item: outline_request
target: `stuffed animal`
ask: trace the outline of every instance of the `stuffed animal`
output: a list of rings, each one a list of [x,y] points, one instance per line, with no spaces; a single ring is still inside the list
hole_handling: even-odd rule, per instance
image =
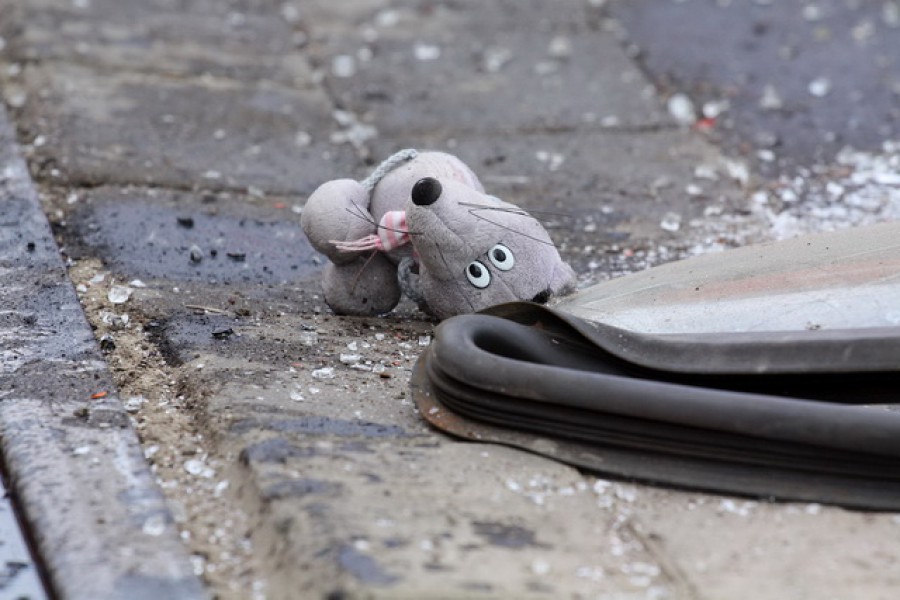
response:
[[[333,180],[321,185],[309,198],[302,213],[301,225],[313,247],[330,259],[323,276],[324,300],[339,315],[378,315],[392,311],[404,293],[423,309],[441,319],[458,314],[473,312],[497,303],[519,300],[542,302],[574,289],[575,273],[562,259],[542,224],[523,210],[487,194],[476,176],[461,160],[447,153],[404,150],[390,157],[362,182],[347,179]]]

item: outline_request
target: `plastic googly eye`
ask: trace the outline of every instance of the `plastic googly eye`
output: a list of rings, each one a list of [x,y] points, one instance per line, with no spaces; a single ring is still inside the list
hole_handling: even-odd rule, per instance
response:
[[[501,244],[497,244],[492,247],[488,253],[488,257],[496,268],[502,271],[509,271],[515,264],[515,259],[513,254],[509,248]]]
[[[485,265],[477,260],[470,263],[466,268],[466,277],[473,286],[480,289],[486,288],[491,282],[491,274]]]

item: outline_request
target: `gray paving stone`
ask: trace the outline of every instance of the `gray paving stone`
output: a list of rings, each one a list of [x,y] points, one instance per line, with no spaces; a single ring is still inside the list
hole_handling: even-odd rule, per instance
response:
[[[401,2],[390,8],[370,12],[353,31],[330,35],[327,26],[318,29],[309,53],[327,76],[327,84],[338,103],[356,113],[386,135],[473,131],[494,133],[562,129],[572,131],[603,126],[652,127],[668,121],[658,108],[651,87],[629,61],[611,33],[599,31],[602,23],[582,2],[465,2],[436,4],[420,2]]]
[[[8,2],[6,22],[17,24],[7,26],[6,55],[10,60],[23,62],[46,61],[73,61],[103,69],[153,72],[173,76],[211,75],[249,81],[269,80],[303,88],[311,86],[310,69],[297,47],[305,37],[276,9],[280,3],[262,0],[220,2],[208,0],[177,3],[167,0],[95,0],[80,2],[65,0],[13,0]]]
[[[896,515],[850,511],[814,504],[771,503],[686,493],[676,494],[652,488],[643,488],[632,506],[635,521],[641,523],[641,532],[658,542],[660,551],[672,561],[671,570],[679,572],[692,584],[698,598],[742,598],[761,597],[781,599],[814,598],[867,598],[888,600],[894,595],[900,580],[895,550],[898,519]]]
[[[358,161],[351,146],[332,144],[330,134],[339,128],[333,122],[330,102],[320,90],[295,90],[263,82],[246,85],[220,79],[184,80],[125,73],[111,74],[75,65],[27,66],[22,84],[30,95],[19,120],[20,134],[32,142],[29,157],[33,173],[50,182],[89,185],[108,183],[132,183],[192,189],[251,189],[284,194],[309,194],[322,179],[329,179]]]
[[[815,4],[742,0],[726,3],[707,1],[686,3],[627,0],[609,3],[609,12],[622,21],[635,54],[647,73],[663,90],[688,94],[699,109],[707,102],[725,108],[712,131],[721,146],[755,161],[757,170],[771,176],[797,174],[798,168],[831,163],[842,148],[850,146],[858,150],[880,151],[883,141],[900,137],[900,78],[900,43],[896,2],[846,2],[823,0]],[[677,31],[678,35],[659,35],[665,29]]]
[[[160,597],[203,598],[205,593],[194,576],[173,527],[172,516],[145,463],[140,445],[130,425],[64,268],[23,161],[17,156],[13,133],[4,112],[0,111],[0,305],[4,309],[0,318],[0,446],[6,474],[23,511],[24,520],[47,573],[53,596],[76,599],[123,597],[140,599]]]
[[[218,432],[219,452],[239,455],[245,480],[236,494],[260,516],[254,538],[258,552],[268,557],[269,597],[465,598],[590,596],[610,588],[626,594],[666,594],[681,585],[660,569],[652,551],[622,518],[631,486],[598,484],[567,466],[502,447],[455,442],[427,428],[406,396],[405,383],[422,336],[430,332],[430,323],[376,319],[366,320],[286,316],[243,326],[238,344],[255,349],[255,340],[264,340],[270,356],[294,355],[291,359],[237,361],[210,350],[193,352],[182,368],[198,386],[211,392],[203,418]],[[361,356],[355,367],[347,363],[348,344]],[[323,368],[335,369],[332,380],[313,374]],[[308,342],[309,325],[315,327],[316,342]],[[260,356],[258,348],[242,355]]]

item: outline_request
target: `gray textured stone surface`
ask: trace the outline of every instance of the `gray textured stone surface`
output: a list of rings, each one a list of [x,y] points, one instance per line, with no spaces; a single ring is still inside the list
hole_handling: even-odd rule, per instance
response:
[[[48,597],[38,573],[38,564],[33,559],[16,516],[12,500],[3,482],[0,482],[0,541],[0,592],[10,598],[21,600],[42,600]]]
[[[658,549],[693,588],[693,594],[685,597],[706,599],[767,597],[776,598],[891,598],[898,584],[896,555],[894,551],[898,521],[897,515],[849,511],[812,504],[775,504],[744,499],[685,493],[675,493],[644,487],[633,505],[633,517],[643,535],[654,540]]]
[[[732,153],[745,155],[764,172],[792,174],[797,167],[831,161],[844,146],[877,152],[884,140],[900,137],[900,74],[900,41],[897,2],[844,2],[829,0],[811,3],[736,1],[725,4],[709,0],[682,3],[622,0],[609,3],[611,12],[620,19],[628,33],[629,44],[650,78],[666,91],[688,93],[699,110],[706,102],[726,108],[718,117],[713,136]],[[658,35],[664,28],[677,30],[679,35]],[[770,151],[773,156],[759,159],[758,150]]]
[[[330,132],[339,128],[333,122],[330,102],[321,90],[289,88],[266,82],[239,83],[232,80],[187,80],[122,71],[108,72],[75,64],[26,66],[20,82],[30,93],[17,124],[29,143],[29,159],[34,172],[50,181],[66,182],[75,185],[95,185],[103,183],[149,184],[180,188],[254,189],[285,194],[309,194],[323,177],[339,177],[335,166],[352,162],[353,150],[348,146],[337,146],[330,141]]]
[[[455,151],[478,172],[489,191],[538,213],[584,283],[693,253],[763,238],[780,205],[769,199],[770,186],[715,149],[696,129],[677,127],[624,47],[620,29],[595,2],[355,0],[351,2],[66,0],[0,0],[0,80],[44,203],[97,337],[109,336],[105,357],[122,388],[147,396],[131,415],[170,504],[151,494],[136,512],[108,512],[101,525],[122,535],[170,509],[193,556],[175,569],[203,571],[207,585],[223,598],[370,597],[718,598],[893,597],[895,516],[862,514],[811,505],[773,505],[601,480],[539,457],[500,447],[459,442],[427,429],[408,399],[408,374],[434,325],[407,302],[390,318],[335,318],[325,307],[317,281],[320,266],[296,227],[304,197],[319,183],[335,177],[365,177],[374,162],[405,146]],[[0,396],[3,444],[26,442],[47,449],[42,454],[7,454],[27,467],[15,481],[39,515],[53,499],[77,503],[80,484],[98,482],[90,492],[113,497],[124,471],[112,469],[123,414],[113,400],[87,400],[101,386],[114,390],[87,329],[66,339],[59,386],[28,378],[18,388],[28,403]],[[27,344],[0,345],[4,367],[41,372],[55,357],[29,316],[37,297],[10,288],[13,316],[0,324]],[[41,278],[0,262],[0,276],[33,283],[65,309],[46,318],[81,318],[63,271]],[[24,229],[1,214],[0,256],[20,255]],[[71,465],[52,494],[25,475],[44,465]],[[142,279],[126,305],[112,305],[105,296],[110,283]],[[44,523],[89,551],[95,550],[60,513]],[[45,558],[79,582],[85,568],[50,549]],[[50,259],[54,248],[45,234],[35,255]],[[96,517],[92,504],[74,515],[84,523]]]
[[[310,71],[298,48],[304,38],[277,10],[259,11],[260,7],[278,7],[278,2],[264,1],[221,2],[206,0],[178,3],[165,0],[92,0],[88,2],[73,2],[65,0],[37,0],[26,3],[9,3],[0,22],[9,33],[21,27],[21,35],[9,35],[8,55],[15,61],[76,61],[103,69],[123,69],[163,74],[171,77],[200,76],[236,78],[250,81],[267,80],[301,88],[311,86]]]
[[[219,387],[206,404],[206,417],[220,433],[223,447],[237,448],[245,478],[238,493],[244,501],[257,505],[260,522],[254,536],[258,551],[268,557],[272,598],[344,594],[354,597],[416,598],[449,597],[566,597],[591,594],[601,577],[613,589],[636,594],[651,588],[657,593],[673,592],[680,585],[666,573],[653,569],[647,584],[629,582],[628,564],[656,565],[652,550],[619,517],[615,494],[631,494],[631,486],[599,487],[570,467],[501,447],[457,442],[430,430],[417,415],[404,385],[429,324],[322,318],[300,322],[315,326],[318,344],[304,347],[296,317],[242,325],[242,346],[264,337],[269,356],[293,355],[295,367],[284,359],[236,362],[203,351],[184,367],[204,364],[201,388]],[[355,367],[340,361],[340,354],[349,354],[348,344],[361,356]],[[319,368],[334,368],[334,379],[320,379],[312,374]],[[338,348],[337,356],[324,348]]]
[[[531,131],[571,131],[609,127],[653,127],[670,121],[656,102],[652,89],[619,47],[614,36],[602,34],[602,22],[596,10],[583,3],[513,2],[480,3],[468,1],[437,4],[410,2],[365,11],[354,20],[355,29],[348,34],[322,35],[311,45],[310,54],[326,75],[326,84],[338,102],[358,114],[384,134],[391,136],[442,133],[447,136],[471,131],[494,134]]]
[[[161,597],[203,598],[203,590],[190,568],[171,523],[172,516],[143,459],[143,453],[119,400],[60,258],[23,161],[18,157],[9,122],[0,110],[0,305],[4,307],[0,330],[0,436],[5,470],[22,508],[24,520],[34,540],[54,594],[62,598]]]

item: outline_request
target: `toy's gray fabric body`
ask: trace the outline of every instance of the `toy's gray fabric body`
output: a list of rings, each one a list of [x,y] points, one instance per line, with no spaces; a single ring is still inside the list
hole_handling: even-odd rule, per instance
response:
[[[323,184],[309,198],[300,221],[312,245],[330,259],[323,277],[325,300],[337,314],[374,315],[390,312],[400,300],[402,287],[425,310],[440,318],[478,310],[505,301],[526,300],[545,301],[551,296],[569,292],[574,286],[574,272],[561,258],[541,223],[520,209],[487,194],[475,174],[456,157],[442,152],[406,152],[399,161],[395,156],[366,181],[336,180]]]

